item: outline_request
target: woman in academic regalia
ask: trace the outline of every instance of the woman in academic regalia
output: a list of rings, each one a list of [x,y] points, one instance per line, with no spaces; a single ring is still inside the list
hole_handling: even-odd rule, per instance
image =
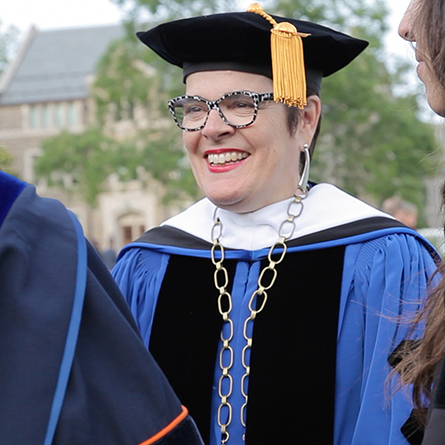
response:
[[[103,445],[203,445],[195,424],[177,398],[161,371],[144,345],[127,305],[115,283],[96,251],[85,239],[76,217],[58,201],[37,197],[34,187],[0,171],[0,444],[5,445],[39,444],[80,445],[92,444]]]
[[[419,306],[429,278],[436,267],[430,245],[410,228],[329,184],[308,183],[310,163],[320,125],[322,79],[345,67],[363,51],[368,43],[313,23],[268,15],[256,4],[246,12],[216,14],[165,23],[138,35],[141,41],[169,62],[182,68],[186,94],[170,100],[168,105],[175,122],[183,132],[183,140],[196,181],[206,197],[124,248],[112,273],[125,296],[142,334],[143,340],[167,376],[180,400],[189,408],[206,444],[379,445],[408,444],[404,432],[413,408],[401,394],[389,401],[385,396],[385,381],[391,368],[388,358],[405,338],[407,330],[393,320]],[[398,383],[395,375],[390,385]]]
[[[418,323],[426,322],[425,332],[419,347],[405,356],[405,360],[399,365],[405,383],[412,383],[415,403],[418,408],[419,413],[424,413],[426,405],[430,402],[428,413],[423,415],[423,420],[428,423],[423,444],[428,445],[445,445],[445,367],[443,363],[445,352],[445,277],[436,287],[429,298],[425,310],[419,313]],[[443,0],[412,0],[399,26],[399,33],[402,38],[415,43],[415,52],[417,63],[417,72],[418,76],[425,86],[426,97],[431,109],[440,116],[445,117],[445,4]],[[445,203],[445,185],[441,202]],[[443,276],[444,266],[442,264],[440,271]]]

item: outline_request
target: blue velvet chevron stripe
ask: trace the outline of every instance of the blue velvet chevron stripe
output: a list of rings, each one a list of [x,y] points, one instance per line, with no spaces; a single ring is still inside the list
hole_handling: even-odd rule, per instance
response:
[[[4,172],[0,171],[0,226],[1,226],[15,200],[20,194],[27,184],[20,180]]]

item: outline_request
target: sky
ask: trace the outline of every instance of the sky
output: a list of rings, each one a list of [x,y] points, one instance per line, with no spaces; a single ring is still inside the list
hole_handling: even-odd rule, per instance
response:
[[[32,24],[39,29],[56,29],[61,28],[83,26],[118,23],[122,15],[121,10],[109,0],[36,0],[32,1],[26,0],[0,0],[0,19],[4,30],[5,25],[14,25],[19,28],[22,32],[26,32]]]

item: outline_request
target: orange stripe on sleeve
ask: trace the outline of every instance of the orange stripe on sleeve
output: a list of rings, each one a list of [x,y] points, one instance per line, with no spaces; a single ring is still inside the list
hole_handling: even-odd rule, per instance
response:
[[[151,445],[163,437],[171,431],[187,417],[188,413],[188,411],[186,407],[182,406],[182,410],[181,414],[177,417],[170,423],[168,425],[153,436],[147,440],[139,444],[140,445]]]

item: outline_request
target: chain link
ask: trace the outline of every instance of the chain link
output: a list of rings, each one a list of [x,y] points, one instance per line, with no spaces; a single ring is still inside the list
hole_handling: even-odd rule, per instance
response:
[[[222,233],[222,223],[216,215],[218,208],[215,208],[214,223],[211,234],[213,244],[211,250],[211,256],[212,262],[215,266],[214,279],[215,286],[220,292],[218,299],[218,310],[225,324],[221,332],[220,338],[222,342],[222,347],[219,358],[219,365],[221,369],[221,374],[218,384],[218,393],[221,400],[217,413],[217,420],[222,434],[221,445],[226,444],[230,437],[228,428],[232,420],[233,409],[229,399],[233,391],[233,379],[230,373],[234,360],[234,351],[230,344],[234,334],[234,323],[230,318],[233,302],[231,295],[227,290],[229,282],[227,269],[223,265],[225,254],[224,248],[220,241]],[[294,195],[294,199],[289,203],[287,211],[288,218],[281,223],[278,232],[279,240],[270,249],[268,255],[269,264],[261,270],[257,283],[257,288],[252,294],[248,302],[249,316],[245,319],[243,327],[243,336],[246,342],[242,350],[241,361],[244,371],[241,381],[241,392],[244,398],[244,402],[240,410],[240,417],[241,423],[246,429],[246,413],[248,401],[248,381],[250,373],[250,354],[253,343],[253,339],[249,332],[253,330],[253,322],[258,314],[264,310],[268,296],[267,291],[274,285],[278,273],[275,266],[283,261],[287,251],[285,241],[292,237],[296,228],[295,219],[299,217],[303,210],[303,200],[306,196],[306,192],[301,195]],[[224,337],[224,328],[227,324],[229,328],[228,336]],[[223,392],[223,384],[227,379],[228,391]],[[268,283],[264,283],[266,275],[270,275]],[[215,255],[219,251],[221,259],[217,260]],[[275,262],[272,257],[279,254],[280,256]],[[293,212],[293,205],[297,205],[296,212]],[[223,360],[228,355],[229,360]]]
[[[234,351],[230,344],[234,334],[234,326],[233,322],[230,318],[230,313],[232,309],[232,298],[230,294],[226,289],[229,283],[228,273],[227,269],[222,265],[225,258],[224,252],[224,248],[219,242],[222,232],[222,225],[220,221],[216,216],[216,211],[215,209],[214,222],[211,235],[213,243],[211,251],[211,256],[212,262],[215,266],[214,279],[215,287],[219,290],[218,303],[218,310],[222,317],[224,324],[220,337],[223,345],[219,356],[219,365],[221,369],[221,374],[218,384],[218,394],[221,400],[217,413],[217,421],[222,433],[221,444],[226,444],[230,437],[228,428],[232,420],[233,409],[229,399],[233,391],[233,378],[230,373],[234,360]],[[224,337],[224,326],[228,324],[228,335]],[[228,385],[228,390],[224,393],[223,388],[225,380]],[[218,261],[215,254],[219,252],[221,257]]]

